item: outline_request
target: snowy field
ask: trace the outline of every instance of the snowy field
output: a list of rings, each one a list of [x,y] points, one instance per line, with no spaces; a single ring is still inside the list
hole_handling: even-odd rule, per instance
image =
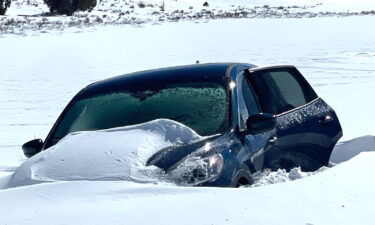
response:
[[[0,224],[121,224],[164,224],[236,224],[240,225],[251,224],[263,225],[279,224],[284,225],[297,224],[306,225],[345,224],[352,225],[373,224],[374,209],[373,204],[375,197],[373,193],[375,183],[370,181],[375,167],[373,162],[375,154],[362,154],[347,162],[319,174],[295,181],[254,188],[226,189],[212,188],[185,188],[172,186],[113,181],[84,181],[49,183],[19,188],[4,190],[0,192]]]
[[[0,97],[1,110],[0,115],[0,150],[12,156],[12,160],[0,158],[0,165],[9,166],[18,165],[21,158],[20,145],[28,140],[39,137],[44,138],[62,110],[71,98],[83,87],[95,81],[114,76],[135,71],[161,67],[195,63],[196,59],[203,63],[220,61],[247,62],[258,65],[277,64],[294,64],[300,69],[319,94],[337,111],[344,130],[343,141],[366,135],[375,135],[375,129],[373,116],[375,111],[375,96],[373,92],[375,85],[375,27],[370,25],[375,23],[375,16],[363,17],[295,19],[258,19],[216,20],[206,23],[181,22],[158,25],[147,25],[141,28],[129,26],[113,26],[101,27],[94,31],[80,33],[68,32],[64,34],[43,34],[28,37],[7,35],[0,39],[0,48],[2,52],[0,60]]]
[[[12,3],[5,16],[0,16],[0,29],[1,33],[8,33],[22,35],[26,35],[31,30],[37,33],[48,33],[52,30],[62,33],[67,29],[74,28],[79,29],[96,27],[101,25],[116,24],[127,24],[137,26],[148,24],[158,24],[167,22],[188,21],[201,22],[215,19],[230,18],[304,18],[327,17],[343,17],[354,16],[375,15],[375,2],[371,0],[261,0],[174,0],[98,0],[97,6],[90,12],[77,12],[70,16],[50,16],[48,7],[43,2],[43,0],[13,0]]]
[[[354,16],[350,17],[289,18],[273,19],[226,19],[203,21],[184,21],[177,23],[145,24],[136,27],[127,25],[107,26],[100,25],[86,29],[70,28],[62,32],[52,29],[48,34],[29,30],[22,36],[5,33],[0,35],[0,177],[0,186],[8,180],[7,176],[24,161],[20,146],[32,138],[44,138],[59,114],[71,98],[83,87],[97,80],[135,71],[168,66],[190,64],[198,60],[203,63],[220,61],[247,62],[262,66],[272,64],[294,64],[299,68],[321,97],[327,101],[337,112],[344,130],[344,136],[335,149],[331,161],[337,165],[312,174],[303,173],[294,168],[290,174],[282,171],[263,174],[255,187],[235,189],[177,187],[165,184],[142,184],[125,181],[62,181],[0,190],[0,224],[210,224],[351,224],[373,224],[375,183],[372,178],[375,167],[375,127],[375,66],[375,16]]]

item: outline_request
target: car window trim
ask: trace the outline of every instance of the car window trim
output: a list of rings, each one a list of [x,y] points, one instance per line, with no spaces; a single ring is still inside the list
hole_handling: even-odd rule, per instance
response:
[[[322,98],[318,97],[314,99],[309,102],[308,102],[305,104],[294,108],[284,112],[277,114],[274,115],[277,117],[282,116],[291,112],[298,110],[307,106],[316,102],[320,99]]]
[[[297,69],[296,66],[292,65],[271,65],[269,66],[265,66],[261,67],[251,68],[247,69],[246,71],[250,73],[262,70],[266,70],[281,69],[285,68],[290,69]]]
[[[244,110],[246,110],[249,117],[249,115],[248,108],[247,108],[245,100],[243,94],[243,82],[247,82],[245,80],[245,76],[242,74],[238,74],[236,78],[236,86],[237,104],[237,116],[238,122],[237,120],[238,126],[240,131],[244,131],[246,130],[246,121],[243,121],[245,124],[243,124],[244,127],[240,126],[242,125],[241,120],[243,115],[242,114],[241,107],[244,107]]]

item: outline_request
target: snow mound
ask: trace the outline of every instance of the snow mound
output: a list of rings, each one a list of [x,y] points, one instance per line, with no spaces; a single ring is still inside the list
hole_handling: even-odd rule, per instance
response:
[[[276,171],[267,170],[254,174],[254,184],[249,187],[256,187],[279,183],[282,183],[296,180],[315,175],[322,172],[327,170],[331,167],[346,161],[350,160],[358,155],[363,152],[375,151],[375,137],[370,135],[366,135],[350,140],[342,142],[337,143],[331,154],[329,167],[323,167],[316,171],[312,172],[304,172],[299,168],[293,168],[288,173],[285,169],[280,169]]]
[[[320,173],[328,169],[328,167],[323,167],[313,172],[304,172],[299,168],[295,168],[291,169],[288,173],[285,169],[280,169],[276,171],[266,170],[262,172],[257,174],[253,177],[254,181],[254,184],[249,187],[256,187],[285,182],[292,181],[304,178],[313,175]]]
[[[370,135],[366,135],[366,136],[357,137],[357,138],[350,140],[342,142],[339,142],[335,147],[331,155],[330,160],[332,162],[336,164],[341,163],[347,161],[351,159],[362,152],[364,152],[375,151],[375,136]]]
[[[62,139],[59,143],[29,159],[20,166],[15,172],[8,187],[20,186],[52,181],[96,180],[124,180],[140,182],[156,182],[159,175],[163,174],[159,168],[152,166],[145,167],[146,162],[153,154],[162,149],[173,145],[190,143],[200,139],[201,137],[191,129],[175,121],[164,119],[159,119],[142,124],[99,131],[89,131],[73,133]]]

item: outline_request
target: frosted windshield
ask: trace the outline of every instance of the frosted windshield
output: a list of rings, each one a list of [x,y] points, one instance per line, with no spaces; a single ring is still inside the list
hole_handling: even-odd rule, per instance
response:
[[[213,83],[195,83],[170,85],[160,90],[146,90],[138,92],[132,92],[126,91],[122,92],[108,93],[101,95],[82,99],[74,103],[66,112],[56,129],[54,138],[59,139],[72,132],[87,130],[97,130],[143,123],[149,121],[162,118],[174,120],[183,124],[191,128],[201,135],[210,135],[221,132],[226,129],[227,123],[227,114],[228,110],[227,95],[224,87],[219,84]]]

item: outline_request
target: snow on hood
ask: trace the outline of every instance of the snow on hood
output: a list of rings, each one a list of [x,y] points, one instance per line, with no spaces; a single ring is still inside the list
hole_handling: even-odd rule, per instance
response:
[[[68,135],[55,145],[29,159],[18,168],[13,175],[8,186],[12,187],[32,184],[51,181],[96,180],[127,180],[141,182],[153,182],[157,181],[157,176],[162,174],[161,170],[154,166],[146,167],[145,165],[148,159],[155,153],[163,148],[179,144],[188,144],[202,139],[197,133],[188,127],[175,121],[164,119],[159,119],[142,124],[105,130],[77,132]]]

